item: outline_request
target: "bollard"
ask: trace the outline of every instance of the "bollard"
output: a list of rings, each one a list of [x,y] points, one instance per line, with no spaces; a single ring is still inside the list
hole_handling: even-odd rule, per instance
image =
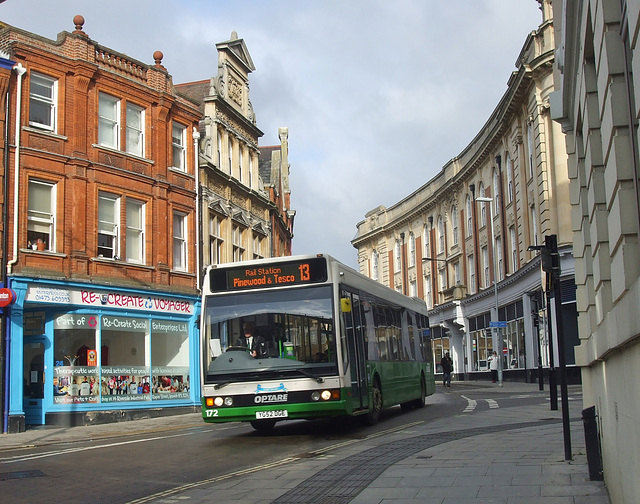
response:
[[[584,428],[586,452],[590,478],[593,482],[603,480],[603,472],[598,429],[596,418],[595,406],[590,407],[582,410],[582,415]]]

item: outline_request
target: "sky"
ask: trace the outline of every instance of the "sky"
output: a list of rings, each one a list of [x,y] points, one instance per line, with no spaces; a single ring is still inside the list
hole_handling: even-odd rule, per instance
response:
[[[381,205],[390,207],[435,177],[449,160],[460,154],[479,132],[506,91],[508,81],[528,34],[537,28],[543,19],[537,0],[112,0],[105,2],[80,0],[7,0],[0,4],[0,21],[53,40],[60,31],[74,31],[73,17],[80,13],[85,19],[84,32],[97,43],[151,65],[156,49],[164,53],[163,65],[172,76],[174,84],[207,79],[217,74],[216,43],[229,40],[233,30],[244,40],[256,69],[250,76],[250,98],[262,136],[260,146],[279,145],[278,127],[289,127],[289,148],[291,207],[295,210],[293,254],[326,253],[357,269],[357,250],[350,244],[367,212]]]

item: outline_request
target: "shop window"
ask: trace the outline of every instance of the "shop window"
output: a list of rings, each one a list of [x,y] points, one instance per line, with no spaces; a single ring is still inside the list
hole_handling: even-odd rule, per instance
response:
[[[55,250],[53,244],[55,224],[55,204],[56,188],[55,184],[41,181],[29,180],[28,192],[27,239],[27,246],[36,250],[47,250],[51,251]]]
[[[101,336],[102,340],[101,353],[102,370],[101,391],[103,403],[110,402],[145,401],[151,398],[150,360],[148,348],[150,335],[149,328],[149,321],[145,319],[102,315]]]
[[[153,320],[151,333],[152,399],[188,399],[190,387],[189,364],[189,348],[188,325],[184,322]]]
[[[96,331],[97,323],[97,316],[82,314],[61,314],[54,317],[54,340],[53,349],[54,359],[53,400],[54,404],[72,404],[97,403],[100,399],[99,374]]]

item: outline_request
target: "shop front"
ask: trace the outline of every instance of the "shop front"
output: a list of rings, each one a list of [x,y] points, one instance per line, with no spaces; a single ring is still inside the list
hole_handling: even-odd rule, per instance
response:
[[[15,278],[10,285],[18,298],[11,307],[9,317],[10,333],[9,346],[9,410],[5,417],[5,432],[20,432],[28,425],[50,424],[79,425],[147,415],[158,416],[170,408],[194,408],[199,405],[198,344],[197,314],[199,310],[199,299],[193,296],[178,296],[157,292],[102,288],[92,285],[48,282]]]

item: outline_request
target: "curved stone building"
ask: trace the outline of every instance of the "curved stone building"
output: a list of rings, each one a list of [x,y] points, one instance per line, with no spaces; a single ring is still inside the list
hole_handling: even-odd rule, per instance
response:
[[[516,69],[509,78],[506,92],[477,136],[429,181],[390,208],[380,207],[371,210],[357,226],[357,235],[351,242],[358,250],[358,260],[361,272],[405,294],[423,298],[429,307],[433,352],[436,365],[445,351],[450,351],[454,362],[454,373],[460,378],[488,377],[488,359],[494,350],[502,355],[502,369],[511,379],[536,380],[557,354],[555,314],[547,309],[548,299],[538,247],[545,245],[547,236],[555,236],[559,248],[562,277],[563,334],[568,348],[576,341],[575,298],[569,195],[564,135],[549,115],[549,95],[553,90],[554,37],[550,1],[541,2],[542,24],[528,35],[516,62]],[[573,362],[571,351],[566,353],[569,365]]]

